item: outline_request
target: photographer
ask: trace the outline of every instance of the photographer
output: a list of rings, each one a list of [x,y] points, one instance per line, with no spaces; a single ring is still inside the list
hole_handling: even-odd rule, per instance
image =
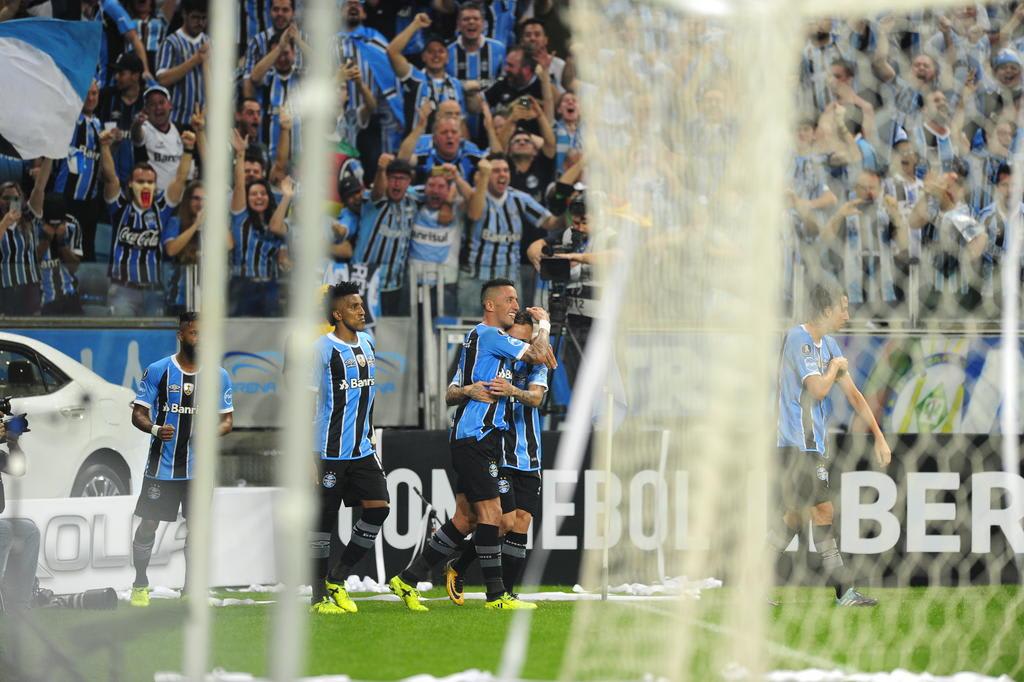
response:
[[[21,518],[0,518],[0,612],[26,610],[32,602],[40,542],[39,530],[31,519]],[[24,455],[17,442],[25,423],[23,417],[15,417],[11,420],[9,416],[0,421],[0,471],[15,476],[23,476],[25,469]],[[5,509],[4,487],[0,476],[0,513]],[[9,415],[9,402],[0,401],[0,410]]]
[[[597,298],[592,292],[592,266],[600,255],[592,252],[584,184],[576,182],[567,203],[567,211],[571,219],[570,226],[562,232],[552,232],[548,237],[534,241],[527,250],[527,256],[548,286],[548,307],[552,322],[552,337],[558,337],[552,345],[559,350],[570,384],[574,381],[591,326],[594,304]]]

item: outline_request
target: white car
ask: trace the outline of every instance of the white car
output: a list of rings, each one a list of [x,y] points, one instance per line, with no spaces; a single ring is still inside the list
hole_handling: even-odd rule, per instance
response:
[[[0,397],[10,396],[14,414],[26,413],[30,431],[21,437],[20,444],[25,453],[26,473],[21,478],[4,477],[8,497],[35,498],[123,495],[135,493],[142,478],[151,437],[131,425],[131,405],[134,395],[131,390],[108,382],[80,363],[45,343],[20,335],[0,332]]]

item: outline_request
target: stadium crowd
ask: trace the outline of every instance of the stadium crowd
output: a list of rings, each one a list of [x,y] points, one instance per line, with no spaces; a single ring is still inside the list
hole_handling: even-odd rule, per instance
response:
[[[843,21],[824,19],[809,24],[799,72],[799,117],[787,195],[790,230],[786,235],[786,269],[789,301],[817,281],[833,279],[846,289],[853,313],[888,318],[916,297],[922,315],[997,317],[1001,296],[1001,267],[1009,246],[1006,227],[1021,203],[1010,199],[1012,157],[1020,144],[1024,3],[963,4],[944,13],[882,14],[874,18]]]
[[[7,2],[2,19],[25,17],[46,9],[59,18],[101,21],[104,39],[96,79],[86,99],[65,159],[0,159],[0,315],[171,315],[193,307],[202,230],[215,226],[230,230],[230,314],[249,316],[279,316],[293,232],[289,207],[300,183],[292,179],[302,150],[300,117],[291,105],[310,49],[294,0],[240,0],[234,139],[208,142],[204,124],[209,49],[206,0],[91,0],[63,14],[58,3]],[[407,313],[410,287],[422,281],[445,286],[448,314],[478,315],[480,282],[503,276],[527,286],[525,300],[530,300],[544,238],[557,239],[571,221],[565,209],[581,187],[581,116],[572,57],[562,58],[549,49],[545,19],[551,0],[497,0],[493,2],[338,0],[342,25],[334,43],[339,111],[336,133],[324,146],[335,150],[335,172],[328,181],[334,203],[323,219],[331,251],[325,255],[325,282],[356,279],[386,315]],[[202,163],[207,144],[230,144],[235,154],[230,221],[208,221],[203,208]]]
[[[567,226],[586,231],[585,216],[570,216],[565,209],[583,190],[581,89],[572,56],[558,57],[548,46],[551,0],[406,0],[339,0],[342,28],[333,44],[340,116],[332,140],[336,171],[328,181],[334,203],[324,222],[330,246],[325,258],[325,281],[359,280],[385,315],[409,311],[409,288],[425,281],[445,288],[445,314],[477,315],[480,283],[505,276],[520,284],[523,301],[534,301],[543,240],[557,242]],[[819,280],[836,280],[848,293],[853,315],[888,318],[913,308],[940,316],[997,316],[1010,215],[1011,157],[1020,142],[1024,4],[965,5],[946,11],[809,22],[800,64],[783,263],[786,303],[794,307]],[[202,227],[204,127],[207,4],[201,0],[102,0],[75,4],[74,18],[103,21],[104,43],[95,85],[87,98],[66,158],[47,163],[0,157],[0,315],[65,314],[163,315],[192,308]],[[300,118],[290,107],[309,47],[293,0],[240,1],[234,149],[236,162],[230,224],[231,314],[278,316],[288,270],[294,166],[302,151]],[[730,149],[730,109],[738,97],[702,80],[698,120],[687,122],[682,152],[706,158],[703,173],[716,174],[715,149]],[[16,18],[50,4],[7,2],[3,18]],[[702,41],[713,48],[716,29],[707,21]],[[587,253],[561,255],[585,263]]]

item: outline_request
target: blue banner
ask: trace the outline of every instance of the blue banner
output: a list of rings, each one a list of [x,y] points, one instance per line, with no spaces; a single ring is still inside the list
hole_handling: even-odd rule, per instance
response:
[[[172,329],[54,329],[26,328],[9,331],[38,340],[53,347],[81,363],[109,382],[135,390],[144,370],[151,363],[177,351],[176,331]]]

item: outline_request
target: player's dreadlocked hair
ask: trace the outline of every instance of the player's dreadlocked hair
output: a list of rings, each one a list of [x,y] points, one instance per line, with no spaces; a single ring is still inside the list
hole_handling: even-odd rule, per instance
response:
[[[838,286],[833,284],[817,283],[812,288],[809,294],[809,310],[811,319],[817,319],[823,316],[827,309],[839,304],[842,297],[846,295]]]
[[[358,284],[350,281],[342,281],[331,287],[330,288],[326,297],[326,308],[325,313],[327,321],[332,325],[336,323],[333,313],[335,302],[342,298],[351,295],[359,295],[361,292]]]

